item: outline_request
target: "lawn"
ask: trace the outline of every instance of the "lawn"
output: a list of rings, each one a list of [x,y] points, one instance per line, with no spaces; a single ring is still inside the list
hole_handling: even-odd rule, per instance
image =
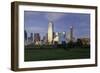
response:
[[[51,48],[47,49],[39,49],[29,48],[25,48],[24,55],[24,60],[27,61],[36,61],[49,60],[57,60],[70,59],[79,59],[90,58],[90,49],[88,48],[70,48],[72,49],[68,48],[70,49],[68,50],[61,48],[53,48],[49,49]]]

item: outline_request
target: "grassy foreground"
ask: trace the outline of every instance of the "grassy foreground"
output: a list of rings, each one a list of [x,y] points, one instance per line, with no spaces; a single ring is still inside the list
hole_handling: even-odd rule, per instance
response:
[[[49,49],[51,48],[47,49],[39,49],[29,48],[25,48],[24,55],[24,60],[27,61],[36,61],[49,60],[56,60],[69,59],[79,59],[90,58],[90,49],[88,48],[72,48],[68,50],[63,49],[59,48],[55,48]]]

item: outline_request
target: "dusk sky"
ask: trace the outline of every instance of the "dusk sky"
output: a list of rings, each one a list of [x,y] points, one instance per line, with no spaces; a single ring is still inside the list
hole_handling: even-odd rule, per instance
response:
[[[68,13],[52,12],[44,12],[28,11],[24,11],[24,25],[26,32],[27,30],[28,36],[29,38],[31,32],[32,33],[40,33],[41,38],[42,37],[46,35],[44,34],[46,34],[48,29],[48,25],[49,21],[52,21],[54,25],[54,32],[69,32],[70,25],[71,26],[73,26],[74,33],[74,37],[76,38],[85,37],[89,37],[90,35],[90,14],[74,13]]]

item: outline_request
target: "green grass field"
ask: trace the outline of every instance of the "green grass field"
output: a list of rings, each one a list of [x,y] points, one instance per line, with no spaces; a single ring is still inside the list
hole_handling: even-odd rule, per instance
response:
[[[47,49],[38,49],[30,48],[32,49],[28,48],[25,48],[25,49],[24,53],[25,52],[24,56],[24,60],[27,61],[36,61],[49,60],[57,60],[70,59],[79,59],[90,58],[90,49],[88,48],[72,48],[68,50],[63,49],[59,48],[49,49],[51,48]]]

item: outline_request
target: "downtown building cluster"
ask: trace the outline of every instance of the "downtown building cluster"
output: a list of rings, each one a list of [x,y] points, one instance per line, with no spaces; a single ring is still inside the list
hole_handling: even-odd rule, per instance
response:
[[[48,25],[48,30],[46,34],[45,33],[45,37],[44,35],[42,39],[40,33],[38,33],[34,32],[34,34],[32,33],[31,32],[30,37],[28,37],[26,29],[24,32],[24,41],[25,45],[33,44],[36,45],[44,45],[42,44],[46,45],[50,45],[57,44],[67,43],[71,41],[74,42],[76,41],[73,35],[73,28],[71,25],[69,28],[69,32],[54,32],[54,24],[51,22],[49,22]],[[89,43],[89,38],[84,38],[80,39],[83,41],[83,44],[85,40],[85,43]]]

